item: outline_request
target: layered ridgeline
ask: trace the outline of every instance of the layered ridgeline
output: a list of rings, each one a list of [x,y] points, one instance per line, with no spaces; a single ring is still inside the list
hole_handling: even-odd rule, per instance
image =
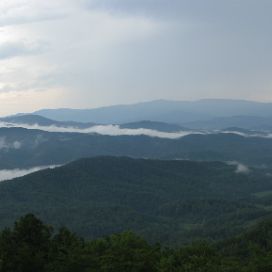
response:
[[[39,129],[47,131],[60,131],[63,127],[63,131],[70,132],[74,129],[78,132],[87,133],[89,129],[96,127],[106,127],[107,125],[98,124],[94,123],[69,121],[58,121],[44,117],[39,115],[29,114],[20,114],[22,115],[9,116],[0,118],[0,127],[21,127],[31,129]],[[170,132],[188,131],[189,129],[176,124],[161,122],[143,120],[141,121],[116,125],[117,124],[107,124],[110,126],[114,126],[124,131],[129,130],[137,130],[141,129],[148,130],[153,130],[161,132]]]
[[[82,129],[91,127],[97,124],[95,124],[95,123],[67,121],[58,121],[47,118],[39,115],[29,114],[21,114],[17,115],[5,117],[0,118],[0,122],[8,124],[15,126],[27,126],[31,128],[40,127],[48,127],[52,126],[57,127],[65,127],[63,128],[71,127],[78,128]]]
[[[63,164],[84,157],[90,157],[103,155],[108,156],[127,156],[137,158],[183,159],[200,160],[238,161],[246,164],[264,166],[270,166],[272,161],[272,140],[269,135],[246,135],[241,129],[238,133],[231,131],[223,131],[211,134],[207,133],[191,134],[179,135],[180,138],[163,138],[166,132],[159,132],[164,134],[154,137],[139,135],[120,135],[115,136],[103,135],[95,133],[56,133],[38,130],[18,128],[0,128],[0,169],[25,168],[43,165],[54,165]]]
[[[41,110],[34,113],[48,118],[60,121],[67,121],[90,122],[106,124],[118,124],[132,122],[136,122],[140,120],[148,120],[171,123],[183,124],[198,121],[207,121],[216,118],[231,118],[234,116],[251,117],[261,117],[255,121],[253,118],[251,123],[245,120],[247,128],[255,127],[260,127],[258,123],[262,117],[263,121],[271,127],[267,117],[272,117],[272,103],[260,103],[251,101],[215,99],[208,99],[210,100],[188,101],[174,101],[160,100],[129,105],[119,105],[93,109],[87,109],[83,110],[79,109],[55,109]],[[232,120],[235,122],[227,126],[236,126],[238,120]],[[238,123],[242,125],[242,121]],[[222,127],[222,122],[220,127]]]
[[[226,238],[238,233],[257,221],[271,216],[272,194],[272,184],[271,175],[267,169],[244,169],[239,166],[216,162],[169,161],[105,157],[100,157],[89,159],[83,159],[55,169],[45,170],[23,177],[0,183],[0,204],[1,228],[8,226],[17,218],[27,213],[32,212],[56,227],[65,225],[84,237],[93,238],[124,231],[132,230],[153,242],[161,241],[165,244],[179,244],[197,239],[207,238],[215,240]]]
[[[106,125],[113,124],[118,124],[123,127],[130,128],[147,128],[161,130],[179,130],[184,127],[192,129],[225,129],[229,127],[236,127],[244,129],[263,130],[272,130],[272,103],[262,103],[238,100],[212,100],[188,101],[167,101],[163,100],[127,105],[121,105],[92,109],[57,109],[41,110],[31,114],[20,114],[0,119],[0,121],[5,121],[22,124],[36,124],[46,126],[60,126],[65,127],[70,126],[80,128],[87,128],[97,124],[102,124]],[[150,120],[144,122],[141,120]]]

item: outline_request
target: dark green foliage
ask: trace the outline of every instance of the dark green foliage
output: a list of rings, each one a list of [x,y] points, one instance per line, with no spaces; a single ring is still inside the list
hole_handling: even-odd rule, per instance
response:
[[[34,213],[55,227],[67,226],[73,231],[86,238],[96,238],[115,233],[131,230],[145,238],[150,242],[159,242],[170,245],[178,245],[198,239],[208,238],[212,240],[218,240],[229,237],[239,233],[257,220],[271,216],[271,209],[272,201],[268,192],[272,190],[272,180],[264,171],[252,168],[250,174],[238,174],[235,171],[237,167],[218,162],[168,161],[105,157],[99,157],[90,159],[83,159],[53,170],[46,170],[0,184],[0,224],[2,228],[10,226],[15,219],[27,213]]]
[[[85,157],[106,156],[127,156],[135,158],[176,159],[234,161],[238,161],[252,165],[271,165],[272,159],[272,139],[257,137],[243,137],[235,134],[227,133],[204,135],[189,135],[176,140],[142,136],[112,136],[94,135],[75,133],[53,133],[36,130],[30,130],[19,128],[0,128],[0,138],[4,139],[11,147],[14,142],[19,142],[21,145],[19,149],[2,149],[0,153],[0,168],[25,168],[38,165],[61,164]]]
[[[233,239],[213,244],[205,242],[194,243],[180,248],[163,248],[158,244],[152,245],[131,232],[127,232],[89,241],[79,238],[67,229],[62,227],[56,234],[49,226],[45,225],[33,215],[28,214],[16,222],[13,229],[6,229],[0,233],[0,272],[74,272],[78,271],[83,272],[270,272],[272,268],[272,221],[265,221],[255,227],[251,230]]]
[[[43,271],[43,268],[46,262],[48,262],[48,254],[50,247],[50,238],[52,233],[52,229],[46,226],[39,220],[30,214],[15,223],[13,231],[7,229],[2,232],[1,237],[0,243],[1,261],[1,269],[4,271],[16,272],[17,271],[26,271],[30,272]]]

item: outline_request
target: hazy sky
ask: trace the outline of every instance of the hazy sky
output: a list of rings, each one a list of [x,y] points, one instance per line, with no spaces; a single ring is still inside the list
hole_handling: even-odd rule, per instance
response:
[[[272,0],[266,0],[47,0],[0,0],[0,115],[36,110],[40,108],[65,107],[85,108],[158,99],[170,99],[187,100],[205,98],[238,98],[265,101],[272,101]]]

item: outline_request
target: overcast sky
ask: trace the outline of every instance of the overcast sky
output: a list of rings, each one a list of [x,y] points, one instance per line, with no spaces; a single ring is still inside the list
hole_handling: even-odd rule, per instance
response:
[[[10,113],[31,111],[41,108],[68,107],[79,108],[88,108],[114,104],[129,103],[158,99],[192,100],[204,98],[236,98],[263,101],[272,101],[272,0],[81,0],[0,0],[0,115],[5,115]]]

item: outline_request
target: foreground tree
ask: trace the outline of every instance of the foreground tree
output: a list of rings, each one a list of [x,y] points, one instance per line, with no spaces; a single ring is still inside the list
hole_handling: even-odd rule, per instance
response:
[[[112,235],[108,237],[89,241],[85,241],[65,228],[61,228],[55,235],[50,226],[44,224],[32,214],[28,214],[16,222],[13,229],[6,229],[0,233],[0,272],[120,272],[268,272],[272,271],[272,225],[271,221],[261,223],[253,230],[233,239],[214,244],[204,242],[200,242],[174,249],[163,249],[158,245],[151,245],[141,238],[130,232]]]
[[[50,247],[50,241],[52,234],[52,228],[43,224],[43,223],[32,214],[28,214],[15,223],[13,230],[7,229],[3,231],[0,237],[0,245],[1,267],[1,271],[14,272],[43,272],[48,261],[48,254]]]

